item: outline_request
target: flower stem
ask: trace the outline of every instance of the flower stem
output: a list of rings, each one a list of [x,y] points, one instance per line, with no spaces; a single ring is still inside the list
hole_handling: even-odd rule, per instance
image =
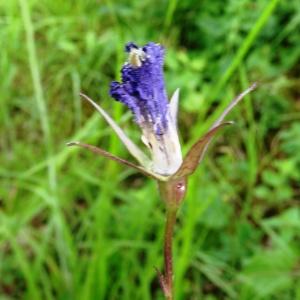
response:
[[[172,249],[173,233],[176,220],[177,209],[173,208],[167,210],[166,225],[165,230],[164,251],[164,262],[165,266],[164,285],[164,290],[165,296],[167,300],[173,300],[173,268]]]
[[[158,182],[159,186],[160,193],[162,198],[165,202],[166,206],[166,220],[164,242],[164,268],[165,266],[164,274],[161,274],[158,270],[158,275],[161,287],[165,296],[166,300],[174,300],[173,287],[173,271],[172,250],[172,246],[174,226],[176,222],[176,218],[177,212],[184,198],[186,192],[187,180],[184,176],[183,178],[178,178],[172,179],[166,182]]]

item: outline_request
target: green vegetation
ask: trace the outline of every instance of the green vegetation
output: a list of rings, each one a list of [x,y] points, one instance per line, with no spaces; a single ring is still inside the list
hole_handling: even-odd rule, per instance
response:
[[[124,60],[123,46],[128,40],[141,44],[152,40],[166,45],[166,78],[169,95],[179,86],[181,90],[180,127],[184,150],[207,129],[230,100],[254,81],[261,82],[259,89],[246,98],[231,114],[229,120],[236,120],[236,125],[224,130],[214,141],[204,161],[190,181],[188,194],[179,215],[174,246],[176,300],[192,299],[283,300],[300,299],[300,102],[300,43],[300,4],[298,0],[282,1],[278,0],[176,1],[111,1],[61,1],[13,0],[0,2],[0,92],[0,299],[94,300],[111,299],[163,299],[154,267],[162,268],[162,249],[164,222],[164,207],[160,200],[155,183],[132,171],[82,150],[66,148],[66,141],[79,140],[97,145],[117,155],[131,160],[130,156],[105,121],[78,97],[81,90],[100,103],[133,138],[139,141],[139,131],[124,107],[107,96],[109,83],[120,76],[119,70]]]

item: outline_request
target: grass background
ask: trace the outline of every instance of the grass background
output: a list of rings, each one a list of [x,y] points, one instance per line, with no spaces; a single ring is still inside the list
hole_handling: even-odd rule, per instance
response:
[[[149,41],[159,42],[166,46],[166,82],[169,95],[179,86],[181,90],[179,123],[184,152],[208,128],[231,98],[254,81],[261,81],[261,86],[231,112],[229,119],[236,120],[236,125],[223,131],[211,146],[206,158],[189,182],[189,190],[178,219],[175,242],[175,280],[176,300],[187,299],[276,299],[285,300],[300,299],[300,214],[299,209],[300,187],[300,75],[300,4],[298,0],[284,1],[276,0],[174,1],[91,1],[12,0],[0,2],[0,180],[0,299],[138,299],[162,299],[154,267],[162,268],[162,245],[164,218],[164,208],[159,198],[155,183],[114,163],[81,150],[66,148],[66,141],[79,140],[100,146],[117,155],[130,159],[129,155],[104,120],[79,98],[79,92],[83,91],[100,103],[134,139],[139,140],[139,132],[125,108],[108,97],[108,87],[111,80],[118,79],[120,68],[126,58],[122,48],[127,41],[134,41],[141,45]]]

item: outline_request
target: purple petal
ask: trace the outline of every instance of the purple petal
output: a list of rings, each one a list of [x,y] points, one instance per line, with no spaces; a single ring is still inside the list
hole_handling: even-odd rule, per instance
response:
[[[163,72],[164,54],[164,48],[157,44],[151,42],[139,49],[134,43],[131,42],[126,45],[125,49],[129,54],[129,61],[122,67],[122,82],[111,82],[110,93],[112,97],[126,105],[132,112],[135,117],[135,121],[141,126],[146,126],[151,127],[153,131],[158,135],[163,134],[167,128],[167,114],[168,102],[164,82]]]

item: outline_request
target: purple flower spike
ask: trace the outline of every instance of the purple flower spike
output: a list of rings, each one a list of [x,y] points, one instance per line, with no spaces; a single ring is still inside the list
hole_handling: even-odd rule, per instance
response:
[[[125,104],[132,112],[135,117],[135,121],[143,128],[147,127],[153,131],[156,135],[160,135],[164,134],[168,126],[167,116],[168,106],[167,94],[165,89],[163,73],[164,49],[161,45],[151,42],[140,48],[130,41],[124,48],[129,54],[128,62],[124,64],[122,71],[122,82],[111,82],[110,95],[117,100]]]

